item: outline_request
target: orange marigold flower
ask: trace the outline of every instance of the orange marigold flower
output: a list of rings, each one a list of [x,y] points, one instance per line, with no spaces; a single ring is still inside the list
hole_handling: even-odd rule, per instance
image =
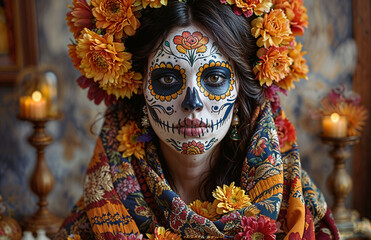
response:
[[[93,14],[96,19],[96,24],[97,28],[105,29],[107,34],[114,34],[116,39],[121,39],[124,35],[131,36],[135,35],[136,29],[140,27],[140,23],[133,13],[132,5],[136,0],[92,0],[93,10],[92,9]]]
[[[277,48],[272,46],[266,53],[259,57],[260,59],[253,69],[255,74],[261,85],[266,84],[267,86],[271,86],[273,82],[278,83],[288,75],[290,70],[290,66],[294,60],[287,55],[289,51],[287,47],[281,47]]]
[[[81,58],[77,55],[76,50],[76,45],[74,44],[69,44],[68,47],[69,57],[70,57],[73,64],[76,69],[81,71],[84,75],[84,73],[83,69],[80,68],[81,62]]]
[[[290,20],[291,30],[294,35],[303,35],[304,31],[304,27],[307,28],[308,26],[308,15],[306,14],[307,10],[303,4],[303,0],[275,0],[274,3],[274,8],[277,9],[282,9],[285,13],[288,19]]]
[[[66,20],[71,32],[73,33],[75,38],[78,38],[81,32],[84,28],[88,28],[91,29],[93,25],[92,20],[93,20],[93,16],[91,8],[87,3],[86,0],[73,0],[72,2],[73,6],[68,6],[71,10],[66,15]]]
[[[101,36],[85,28],[77,42],[76,51],[79,58],[81,58],[81,68],[84,72],[87,78],[93,78],[95,82],[99,82],[100,85],[114,84],[121,81],[118,79],[131,69],[131,54],[123,51],[126,49],[123,43],[113,41],[113,36],[106,34],[105,36]]]
[[[267,13],[269,12],[272,5],[272,0],[221,0],[221,3],[229,3],[227,4],[232,5],[236,4],[236,7],[242,11],[246,17],[249,17],[254,13],[259,16],[263,14],[263,13]]]
[[[142,0],[142,4],[143,8],[145,8],[149,5],[152,8],[159,8],[163,6],[163,5],[166,6],[167,4],[167,0]]]
[[[282,41],[286,38],[291,34],[290,23],[283,11],[280,9],[275,10],[271,10],[269,14],[264,15],[264,17],[258,17],[252,21],[252,27],[251,31],[254,37],[259,38],[257,41],[257,45],[260,47],[264,46],[266,48],[273,46],[279,47]]]
[[[227,213],[231,211],[238,210],[248,206],[252,204],[251,203],[249,196],[245,194],[245,190],[241,189],[240,187],[236,187],[234,186],[234,182],[233,182],[229,185],[231,186],[223,185],[223,188],[222,188],[218,186],[216,190],[214,190],[212,194],[215,199],[216,209],[217,214],[222,214]]]
[[[154,234],[146,234],[149,239],[152,240],[182,240],[181,236],[168,230],[164,230],[166,229],[163,227],[156,227],[154,231]]]
[[[309,71],[307,64],[306,66],[306,61],[307,60],[302,57],[307,53],[304,51],[302,53],[302,44],[300,43],[296,44],[295,40],[294,42],[294,46],[296,46],[290,50],[288,56],[293,59],[293,63],[290,67],[291,71],[289,73],[285,78],[278,82],[277,81],[277,85],[286,90],[295,89],[293,82],[297,82],[301,79],[309,79],[307,78],[307,74]]]
[[[106,94],[112,95],[110,94],[115,95],[117,99],[121,97],[124,98],[126,97],[130,99],[133,94],[138,94],[140,89],[142,85],[142,76],[141,74],[136,72],[131,71],[127,73],[126,73],[118,78],[115,82],[109,82],[106,84],[101,84],[100,87],[108,93]]]
[[[204,36],[199,32],[194,32],[192,35],[189,31],[184,31],[181,36],[179,35],[175,36],[173,40],[174,44],[178,45],[176,46],[177,50],[181,53],[185,53],[184,54],[189,50],[193,49],[197,49],[197,53],[201,53],[205,52],[207,48],[206,48],[205,44],[207,44],[209,40],[208,37]]]
[[[338,105],[338,110],[337,112],[341,115],[346,117],[347,119],[347,130],[348,136],[353,136],[360,135],[362,131],[362,128],[365,126],[368,115],[367,111],[365,107],[360,105],[355,105],[348,103],[343,103]]]
[[[125,158],[134,155],[137,159],[143,158],[144,154],[145,156],[144,143],[142,142],[136,141],[140,134],[141,136],[141,131],[138,127],[136,123],[133,121],[128,121],[119,131],[117,136],[116,138],[120,143],[118,150],[119,152],[123,152],[122,156]]]
[[[206,201],[203,202],[199,200],[195,200],[197,201],[192,202],[189,206],[193,211],[199,215],[204,217],[207,218],[212,221],[216,221],[218,219],[219,215],[216,211],[216,206],[215,202],[213,203]]]

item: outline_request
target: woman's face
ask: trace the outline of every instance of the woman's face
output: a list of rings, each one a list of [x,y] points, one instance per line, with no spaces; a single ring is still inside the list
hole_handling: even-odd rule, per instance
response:
[[[144,94],[148,109],[151,126],[161,141],[182,154],[201,154],[209,151],[219,143],[226,135],[230,126],[233,112],[234,104],[237,97],[237,84],[232,67],[232,64],[227,56],[224,56],[213,40],[199,28],[192,25],[188,27],[180,27],[171,31],[158,50],[150,56],[144,88]]]

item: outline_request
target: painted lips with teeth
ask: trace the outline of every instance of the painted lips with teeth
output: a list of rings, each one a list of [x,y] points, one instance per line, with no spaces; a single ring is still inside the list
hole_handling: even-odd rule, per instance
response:
[[[186,118],[186,119],[178,123],[178,125],[176,125],[176,128],[178,128],[180,133],[185,135],[186,136],[195,136],[200,135],[205,132],[207,127],[206,123],[202,122],[202,120],[196,119],[192,119]]]

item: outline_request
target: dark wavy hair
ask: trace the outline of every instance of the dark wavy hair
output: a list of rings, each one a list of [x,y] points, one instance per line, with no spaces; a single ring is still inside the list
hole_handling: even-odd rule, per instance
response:
[[[251,135],[249,124],[251,120],[251,114],[256,107],[263,104],[264,98],[263,89],[255,79],[251,69],[256,59],[257,48],[255,39],[251,34],[250,19],[235,14],[230,6],[221,4],[219,0],[188,0],[184,3],[177,0],[168,0],[168,5],[157,9],[148,8],[142,11],[140,19],[141,25],[135,36],[128,38],[125,44],[127,50],[133,54],[133,70],[145,74],[149,57],[161,44],[174,27],[184,27],[194,24],[207,32],[213,39],[226,56],[232,60],[235,76],[239,84],[237,102],[240,124],[239,129],[240,141],[236,144],[227,136],[221,141],[218,156],[212,156],[216,159],[206,176],[199,176],[204,179],[199,188],[199,194],[204,199],[210,200],[212,191],[218,186],[231,183],[233,180],[238,186],[240,182],[242,165],[246,154]],[[122,111],[137,120],[141,118],[142,110],[138,111],[145,104],[143,95],[138,95],[129,100],[125,99],[118,102],[116,110]],[[167,170],[166,163],[161,160],[167,180],[172,184],[172,179]]]

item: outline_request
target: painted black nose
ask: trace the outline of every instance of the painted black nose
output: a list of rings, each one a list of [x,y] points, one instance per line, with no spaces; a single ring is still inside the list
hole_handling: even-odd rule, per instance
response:
[[[185,98],[182,103],[182,108],[187,111],[201,110],[204,106],[199,97],[198,92],[195,87],[193,87],[193,91],[192,93],[189,86],[187,89],[187,90]]]

